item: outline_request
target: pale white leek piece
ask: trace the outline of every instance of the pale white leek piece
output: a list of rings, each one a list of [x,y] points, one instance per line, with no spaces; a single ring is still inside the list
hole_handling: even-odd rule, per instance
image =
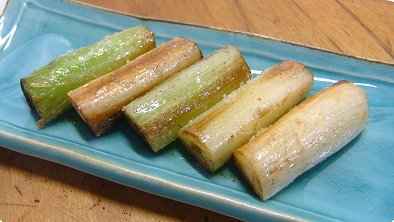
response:
[[[260,130],[272,124],[293,107],[303,100],[313,85],[313,75],[306,67],[297,62],[285,61],[275,66],[264,72],[259,76],[249,81],[241,87],[227,96],[216,105],[188,123],[179,133],[180,138],[190,152],[204,168],[211,172],[215,171],[223,165],[231,158],[234,151],[245,143]]]
[[[266,200],[288,185],[296,178],[306,171],[327,158],[339,150],[355,138],[363,129],[367,123],[368,115],[368,108],[367,97],[364,91],[360,88],[352,83],[345,81],[341,81],[312,96],[294,108],[281,118],[273,125],[249,142],[234,152],[236,165],[252,186],[255,192],[259,195],[261,199]]]
[[[176,38],[148,52],[129,62],[120,68],[114,71],[104,75],[78,88],[67,93],[69,99],[74,107],[96,136],[100,136],[111,128],[117,121],[121,115],[121,111],[123,107],[173,75],[188,67],[201,59],[202,55],[200,50],[195,43],[183,38]]]

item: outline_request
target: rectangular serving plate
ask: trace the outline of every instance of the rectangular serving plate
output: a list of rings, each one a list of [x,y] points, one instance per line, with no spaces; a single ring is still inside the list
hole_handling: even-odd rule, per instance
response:
[[[350,57],[267,38],[194,26],[164,22],[121,15],[59,0],[13,0],[8,3],[5,13],[0,20],[1,35],[0,40],[0,145],[12,150],[52,161],[122,184],[158,195],[201,207],[244,220],[253,221],[390,221],[394,219],[394,108],[394,66]],[[163,151],[156,154],[151,153],[146,144],[126,123],[122,123],[108,134],[96,139],[75,112],[70,111],[43,129],[37,129],[35,123],[37,116],[29,108],[19,87],[19,79],[67,51],[92,43],[112,33],[138,24],[146,25],[155,33],[158,45],[175,37],[182,36],[197,42],[205,55],[227,44],[233,45],[241,51],[252,70],[263,70],[284,60],[300,61],[313,71],[316,78],[311,95],[338,80],[345,79],[357,83],[366,91],[369,98],[370,116],[367,126],[363,133],[339,152],[303,175],[268,201],[263,202],[252,192],[231,163],[215,174],[208,174],[198,166],[178,141],[171,144]]]

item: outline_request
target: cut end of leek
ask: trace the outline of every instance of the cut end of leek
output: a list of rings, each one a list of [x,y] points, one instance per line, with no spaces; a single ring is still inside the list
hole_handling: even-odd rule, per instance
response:
[[[227,46],[217,51],[167,80],[143,96],[135,100],[125,107],[125,114],[131,124],[144,138],[155,153],[176,139],[180,129],[192,119],[199,115],[222,99],[223,94],[227,94],[239,87],[241,83],[250,79],[250,71],[240,52],[232,46]]]
[[[366,94],[362,89],[350,82],[341,81],[312,96],[294,108],[265,131],[243,146],[234,153],[236,165],[261,199],[266,200],[288,185],[303,173],[335,153],[359,135],[366,125],[368,118],[368,104]]]
[[[30,107],[36,111],[40,118],[37,124],[38,127],[42,127],[47,123],[58,116],[71,107],[70,103],[67,99],[66,93],[98,77],[122,66],[129,60],[131,60],[155,47],[155,41],[153,33],[144,26],[136,26],[131,28],[104,38],[103,40],[90,45],[65,54],[33,72],[28,76],[21,79],[21,87]]]
[[[222,166],[231,158],[234,151],[245,143],[261,129],[267,127],[272,124],[283,115],[291,108],[301,102],[309,91],[313,83],[313,76],[311,72],[301,64],[296,62],[286,61],[275,66],[264,72],[259,76],[249,81],[238,89],[226,96],[216,105],[188,123],[179,133],[179,137],[186,147],[204,168],[211,172],[215,171]]]

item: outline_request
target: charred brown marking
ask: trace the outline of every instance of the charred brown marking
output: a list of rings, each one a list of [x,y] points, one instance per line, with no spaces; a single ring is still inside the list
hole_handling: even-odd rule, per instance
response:
[[[69,98],[73,105],[78,111],[80,115],[89,126],[97,137],[113,127],[120,115],[121,109],[130,102],[169,77],[176,72],[177,69],[182,69],[187,67],[202,57],[201,52],[195,43],[182,38],[175,38],[175,39],[154,49],[132,61],[115,71],[102,76],[79,88],[68,93]],[[104,105],[105,102],[92,102],[97,99],[104,100],[109,100],[108,104]],[[139,83],[137,79],[145,79],[149,82],[143,83]],[[94,110],[96,105],[105,106],[98,110]],[[129,90],[128,94],[120,92],[121,90]],[[150,76],[153,72],[155,77]],[[102,94],[103,98],[99,98]],[[110,98],[114,96],[118,98]]]

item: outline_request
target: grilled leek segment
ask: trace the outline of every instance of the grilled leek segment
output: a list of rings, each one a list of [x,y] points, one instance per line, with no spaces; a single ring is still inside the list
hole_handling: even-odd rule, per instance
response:
[[[92,131],[96,136],[100,136],[112,127],[121,115],[121,111],[124,106],[151,89],[174,74],[188,67],[198,61],[202,58],[201,52],[195,43],[183,38],[176,38],[171,41],[156,48],[142,55],[118,69],[110,73],[104,75],[68,93],[69,99],[80,115],[89,126]]]
[[[36,125],[41,128],[47,123],[61,114],[66,110],[72,106],[67,98],[66,93],[102,75],[112,71],[122,66],[129,60],[131,60],[155,47],[155,41],[153,33],[147,28],[143,26],[136,26],[131,28],[104,38],[104,39],[98,42],[66,54],[54,60],[47,65],[40,68],[32,72],[29,76],[25,77],[20,80],[22,90],[31,108],[36,110],[40,118]]]
[[[272,124],[290,109],[302,101],[312,86],[313,82],[313,76],[311,72],[300,63],[287,61],[279,64],[264,72],[256,78],[249,81],[243,86],[238,89],[227,96],[221,101],[210,109],[188,123],[179,133],[180,140],[184,143],[188,150],[203,167],[211,172],[215,171],[231,158],[234,151],[245,143],[261,129],[267,127]]]
[[[200,61],[170,78],[143,96],[138,98],[125,107],[124,112],[131,124],[144,138],[155,153],[176,139],[178,134],[179,130],[191,120],[221,100],[223,96],[238,88],[242,82],[246,82],[250,77],[250,71],[240,52],[235,48],[231,46],[226,46]]]
[[[367,123],[368,115],[368,105],[366,94],[362,89],[350,82],[341,81],[312,96],[291,110],[265,131],[239,149],[234,152],[236,165],[252,186],[255,192],[259,195],[261,199],[266,200],[292,182],[295,178],[333,154],[339,150],[355,138],[363,129]]]

